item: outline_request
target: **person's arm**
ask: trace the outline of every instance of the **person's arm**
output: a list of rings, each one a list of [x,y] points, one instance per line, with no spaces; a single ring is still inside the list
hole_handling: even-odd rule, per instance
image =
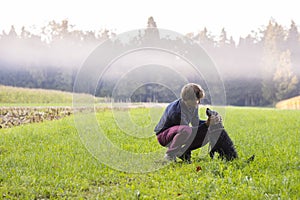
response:
[[[198,113],[198,108],[197,111],[195,111],[194,115],[191,122],[191,125],[194,127],[199,125],[199,121],[200,121]]]
[[[169,124],[172,126],[179,125],[188,125],[188,124],[184,116],[181,115],[181,113],[173,112],[172,112],[170,116],[168,122],[169,120]]]
[[[154,131],[156,134],[157,134],[164,130],[165,128],[165,126],[167,122],[168,114],[167,110],[166,109],[162,116],[155,128]]]
[[[199,123],[199,125],[207,122],[205,121],[207,120],[201,120],[200,118]]]
[[[157,134],[173,126],[178,125],[183,125],[181,121],[181,118],[180,113],[172,112],[165,112],[161,118],[159,122],[155,128],[154,130],[156,133]]]

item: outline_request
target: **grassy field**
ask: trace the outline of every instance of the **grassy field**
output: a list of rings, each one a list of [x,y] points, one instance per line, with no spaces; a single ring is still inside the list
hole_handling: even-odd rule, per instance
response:
[[[28,105],[29,103],[31,106],[52,104],[50,105],[64,105],[62,104],[71,105],[72,103],[72,93],[65,92],[53,90],[36,89],[22,88],[6,86],[0,85],[0,98],[1,106],[5,105],[11,105],[18,104],[18,106]]]
[[[27,107],[35,107],[64,106],[72,106],[73,96],[73,92],[67,92],[55,90],[25,88],[15,87],[0,85],[0,106],[11,107],[17,106],[18,107],[26,106]],[[103,103],[105,100],[102,98],[95,97],[95,103]],[[90,95],[84,94],[79,94],[85,98]]]
[[[299,199],[300,193],[300,134],[299,130],[300,118],[300,111],[268,109],[227,107],[225,125],[237,148],[240,158],[232,162],[227,162],[217,159],[211,160],[207,153],[207,147],[193,152],[192,159],[193,163],[189,165],[181,162],[171,164],[159,170],[147,173],[128,173],[115,170],[101,163],[90,154],[82,143],[75,127],[73,116],[56,121],[52,121],[0,130],[0,199]],[[99,124],[104,127],[108,138],[118,146],[129,151],[138,152],[154,151],[160,148],[154,136],[146,139],[140,139],[124,134],[124,130],[120,130],[120,125],[116,124],[116,116],[107,109],[96,114]],[[149,114],[158,117],[161,113],[162,109],[152,109],[139,108],[129,110],[131,120],[150,135],[158,119],[151,119]],[[247,164],[246,159],[255,153],[256,158],[253,162]],[[127,110],[120,111],[117,116],[122,116]],[[132,127],[124,127],[128,131],[132,130]],[[110,159],[115,159],[113,154]]]
[[[298,96],[288,99],[278,102],[275,106],[277,107],[275,108],[284,109],[298,109],[299,111],[300,107],[300,96]]]

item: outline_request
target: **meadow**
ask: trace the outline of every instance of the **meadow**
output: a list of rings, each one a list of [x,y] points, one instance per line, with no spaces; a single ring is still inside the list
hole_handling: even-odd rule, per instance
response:
[[[72,93],[53,90],[37,89],[24,88],[7,86],[0,85],[0,100],[1,106],[15,106],[16,104],[19,106],[24,106],[22,105],[29,106],[27,105],[34,106],[38,106],[50,104],[53,106],[54,105],[71,105],[72,103]]]
[[[192,153],[192,165],[180,162],[170,164],[158,170],[146,173],[135,173],[116,170],[98,161],[87,149],[81,140],[75,125],[74,116],[70,116],[59,120],[20,126],[0,130],[0,199],[299,199],[300,193],[300,134],[299,130],[300,118],[300,111],[292,110],[280,110],[269,108],[252,108],[226,107],[225,127],[235,144],[239,154],[239,159],[229,162],[218,159],[210,159],[207,146]],[[125,132],[116,121],[116,115],[109,109],[102,109],[96,115],[100,126],[102,126],[107,137],[116,145],[128,151],[139,152],[155,151],[161,149],[154,135],[144,139],[126,135],[129,130],[136,133],[130,125]],[[133,122],[142,128],[144,132],[152,134],[154,126],[163,110],[156,108],[131,108],[117,111],[117,116],[129,114]],[[251,155],[255,155],[254,161],[246,162]],[[115,156],[111,155],[110,159],[114,160]]]

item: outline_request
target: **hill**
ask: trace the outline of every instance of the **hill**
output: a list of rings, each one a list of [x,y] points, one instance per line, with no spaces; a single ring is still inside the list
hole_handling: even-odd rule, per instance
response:
[[[296,96],[298,97],[295,97],[281,101],[276,104],[276,108],[283,109],[300,109],[300,96]]]
[[[25,104],[58,104],[71,105],[72,103],[72,93],[70,92],[66,92],[54,90],[39,89],[35,89],[16,87],[6,86],[0,85],[0,100],[1,106],[5,104],[16,104],[20,105]]]

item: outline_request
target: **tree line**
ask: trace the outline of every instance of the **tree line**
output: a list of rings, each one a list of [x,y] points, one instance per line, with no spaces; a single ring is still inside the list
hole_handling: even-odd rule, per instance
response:
[[[299,83],[300,73],[300,35],[296,23],[292,21],[288,28],[282,26],[274,20],[270,20],[267,26],[258,31],[254,31],[244,38],[240,38],[237,42],[227,35],[226,31],[223,27],[219,36],[213,35],[205,28],[197,33],[189,33],[185,36],[202,47],[216,64],[224,83],[226,92],[227,104],[245,106],[262,106],[273,105],[280,100],[300,95]],[[35,33],[30,31],[24,26],[18,34],[13,25],[7,34],[4,30],[0,36],[0,84],[23,87],[53,89],[67,91],[72,91],[77,72],[87,56],[94,49],[102,42],[115,38],[116,33],[108,30],[88,31],[78,30],[74,25],[70,25],[67,19],[60,22],[52,21]],[[134,92],[129,100],[134,101],[151,101],[166,102],[174,98],[174,94],[161,85],[150,83],[143,86]],[[146,32],[126,43],[118,43],[116,48],[122,48],[126,45],[141,44],[152,41],[147,40],[150,36],[163,40],[172,40],[174,50],[184,54],[180,49],[185,47],[186,42],[178,38],[159,38],[159,30],[154,19],[149,17],[146,27]],[[111,96],[113,87],[118,77],[117,71],[115,77],[106,78],[106,89],[97,88],[96,96]],[[113,97],[117,100],[128,101],[121,95]],[[211,100],[208,95],[207,104]],[[178,90],[182,85],[177,85]]]

